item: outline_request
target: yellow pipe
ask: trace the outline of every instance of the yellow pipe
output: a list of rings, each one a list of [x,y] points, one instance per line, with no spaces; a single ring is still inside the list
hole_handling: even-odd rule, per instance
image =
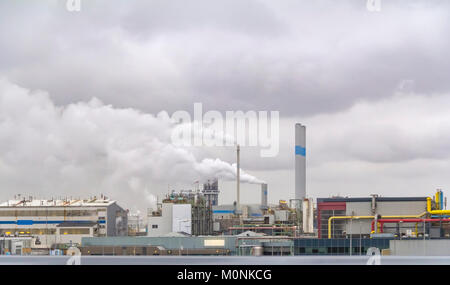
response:
[[[438,210],[442,210],[440,208],[440,194],[438,190],[435,194],[436,209]]]
[[[331,229],[332,221],[335,219],[373,219],[376,217],[374,216],[333,216],[328,219],[328,238],[331,239]],[[427,214],[427,212],[424,212],[419,215],[389,215],[387,216],[383,215],[382,218],[419,218]]]
[[[331,239],[331,229],[332,221],[335,219],[372,219],[375,217],[373,216],[333,216],[329,218],[328,223],[328,238]]]
[[[431,197],[427,197],[427,212],[431,214],[432,215],[450,215],[450,210],[431,210],[431,202],[432,198]]]
[[[450,210],[431,210],[431,204],[432,199],[431,197],[427,197],[427,211],[422,213],[419,215],[396,215],[384,216],[383,214],[382,218],[420,218],[428,213],[432,215],[450,215]],[[331,238],[331,225],[333,220],[336,219],[371,219],[376,218],[373,216],[333,216],[329,218],[328,223],[328,238]],[[439,201],[440,197],[435,199],[437,200],[435,201]],[[436,194],[436,198],[438,196],[437,192]],[[417,234],[417,229],[416,232]]]

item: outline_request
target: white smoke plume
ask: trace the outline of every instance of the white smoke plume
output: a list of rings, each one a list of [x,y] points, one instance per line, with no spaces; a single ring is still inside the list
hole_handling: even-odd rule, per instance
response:
[[[174,183],[191,183],[196,180],[205,181],[211,178],[226,180],[235,180],[237,167],[219,159],[205,159],[198,161],[190,149],[174,146],[171,142],[171,132],[175,125],[166,112],[161,112],[155,116],[132,109],[119,109],[105,104],[94,98],[87,102],[74,103],[64,106],[58,106],[51,100],[46,92],[38,91],[31,91],[13,84],[6,80],[0,80],[0,185],[2,189],[0,196],[3,200],[10,198],[16,193],[31,194],[44,198],[51,196],[73,196],[80,197],[102,193],[116,199],[122,199],[129,203],[139,202],[143,204],[155,204],[155,185]],[[256,178],[241,171],[241,183],[263,183]]]

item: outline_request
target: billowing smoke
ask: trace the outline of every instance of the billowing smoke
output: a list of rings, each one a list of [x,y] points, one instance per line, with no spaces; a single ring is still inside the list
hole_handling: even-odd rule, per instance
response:
[[[194,167],[197,172],[201,174],[202,177],[211,177],[212,174],[214,177],[226,180],[236,180],[236,175],[237,169],[236,164],[230,164],[219,159],[212,159],[206,158],[208,159],[203,159],[200,163],[196,163]],[[244,183],[260,184],[264,183],[264,181],[260,180],[253,176],[246,173],[241,169],[240,174],[240,181]]]
[[[234,180],[236,176],[236,167],[219,159],[205,159],[198,161],[191,149],[176,146],[171,143],[171,131],[176,125],[165,111],[156,115],[146,114],[134,109],[120,109],[104,104],[95,98],[88,101],[59,106],[52,102],[47,93],[41,91],[33,92],[15,85],[5,80],[0,80],[0,173],[1,199],[7,199],[16,193],[29,194],[42,197],[69,196],[80,197],[102,193],[129,203],[154,204],[156,200],[155,194],[161,191],[160,186],[175,183],[191,183],[196,180],[205,181],[211,178],[226,180]],[[241,170],[241,182],[246,183],[261,183],[263,182]]]

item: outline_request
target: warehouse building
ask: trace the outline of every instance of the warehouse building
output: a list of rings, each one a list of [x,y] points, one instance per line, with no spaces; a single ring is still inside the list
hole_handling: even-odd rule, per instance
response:
[[[97,238],[83,238],[82,241],[81,251],[83,255],[231,255],[238,256],[261,255],[273,256],[290,255],[366,255],[369,248],[376,248],[383,254],[387,253],[389,249],[391,239],[385,238],[363,239],[328,239],[306,238],[294,238],[279,236],[266,236],[249,232],[245,232],[239,235],[213,236],[195,236],[190,237],[184,236],[162,237],[119,237]]]
[[[5,236],[27,236],[32,237],[32,248],[51,248],[54,244],[67,243],[80,244],[82,237],[95,236],[103,237],[110,236],[120,236],[127,235],[127,211],[122,208],[114,201],[109,200],[103,197],[100,200],[95,197],[83,200],[79,199],[59,199],[39,200],[31,197],[6,201],[0,204],[0,235]]]
[[[308,238],[304,239],[294,239],[295,255],[366,255],[369,248],[378,248],[382,253],[387,249],[389,249],[391,239],[387,238],[363,238],[341,239],[326,239]]]
[[[82,239],[81,251],[83,255],[232,255],[236,246],[236,237],[228,236],[193,236],[173,235],[175,236],[155,237],[109,237],[105,238],[95,237]]]

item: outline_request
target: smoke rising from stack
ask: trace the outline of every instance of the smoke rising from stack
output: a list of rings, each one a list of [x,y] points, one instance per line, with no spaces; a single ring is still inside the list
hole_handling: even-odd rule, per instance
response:
[[[55,105],[45,92],[32,92],[0,79],[0,146],[2,150],[0,154],[0,177],[2,190],[1,199],[11,198],[14,193],[37,193],[41,196],[64,194],[74,194],[81,196],[97,193],[105,193],[111,198],[128,202],[143,200],[143,194],[149,202],[155,203],[154,195],[157,190],[156,185],[178,182],[191,184],[195,180],[205,180],[215,178],[232,181],[236,179],[236,166],[221,160],[208,158],[197,160],[191,149],[175,146],[171,142],[171,132],[175,124],[164,110],[156,115],[146,114],[134,109],[120,109],[104,104],[97,99],[60,106]],[[241,183],[263,183],[257,178],[241,171]]]

